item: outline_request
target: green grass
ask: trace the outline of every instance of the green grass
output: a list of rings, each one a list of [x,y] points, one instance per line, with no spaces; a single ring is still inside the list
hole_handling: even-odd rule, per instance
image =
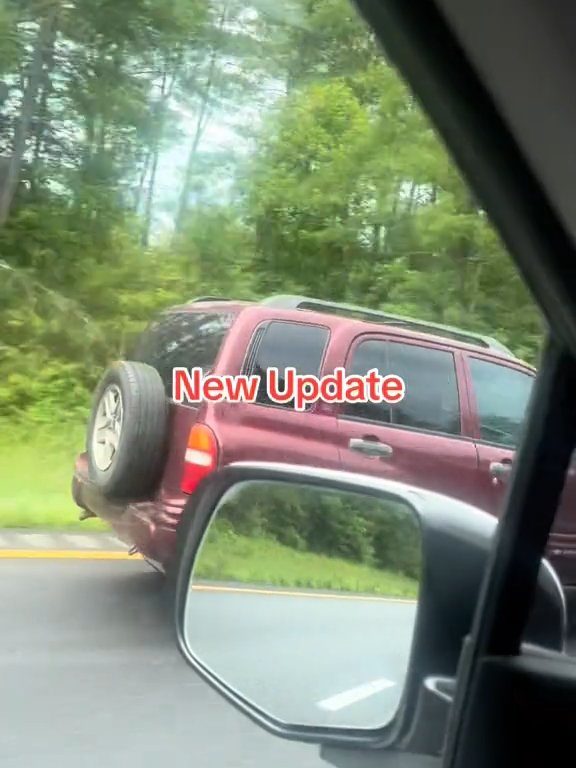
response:
[[[0,427],[0,527],[37,528],[73,528],[80,527],[84,530],[105,530],[106,526],[98,520],[88,520],[81,523],[78,519],[79,510],[71,498],[71,482],[75,457],[82,450],[85,425],[56,424],[52,427],[16,426],[3,423]]]
[[[0,428],[0,527],[105,530],[105,524],[98,520],[78,521],[79,511],[72,499],[70,488],[75,457],[82,450],[85,425],[62,425],[51,427],[18,427],[2,424]],[[335,590],[402,598],[416,598],[418,582],[403,575],[348,561],[307,552],[300,552],[268,539],[246,537],[213,527],[199,557],[197,575],[202,579],[284,587]]]
[[[337,558],[333,558],[308,552],[300,552],[268,539],[251,538],[231,533],[223,533],[212,528],[199,554],[195,574],[196,578],[211,581],[238,582],[246,584],[345,591],[391,597],[416,599],[418,591],[417,581],[402,574],[383,570]]]

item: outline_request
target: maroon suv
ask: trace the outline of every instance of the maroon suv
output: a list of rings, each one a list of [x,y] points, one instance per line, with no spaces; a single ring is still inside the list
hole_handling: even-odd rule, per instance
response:
[[[205,475],[221,465],[244,460],[261,460],[313,465],[381,476],[438,491],[498,515],[536,372],[497,341],[465,331],[366,309],[292,296],[278,296],[255,304],[204,297],[164,312],[142,334],[128,360],[112,365],[98,385],[85,449],[76,462],[72,494],[86,517],[96,515],[110,523],[122,540],[151,560],[168,568],[175,553],[176,532],[185,503]],[[178,404],[171,399],[173,367],[201,367],[206,374],[259,374],[265,383],[267,369],[294,367],[299,374],[325,375],[342,366],[348,373],[365,374],[372,369],[403,376],[407,395],[396,405],[369,403],[337,404],[318,401],[303,412],[270,401],[263,385],[254,403],[205,402],[197,406]],[[576,520],[573,483],[566,490],[548,552],[565,585],[576,585]]]

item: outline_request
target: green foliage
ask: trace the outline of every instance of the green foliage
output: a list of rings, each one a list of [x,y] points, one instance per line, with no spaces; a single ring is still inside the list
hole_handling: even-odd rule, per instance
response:
[[[293,486],[254,483],[239,488],[233,496],[224,500],[217,513],[218,530],[227,534],[259,539],[270,539],[294,550],[315,553],[325,556],[401,573],[411,578],[420,578],[420,534],[410,510],[405,506],[391,500],[386,502],[368,497]]]
[[[0,3],[0,76],[9,71],[17,65],[18,59],[22,52],[20,41],[18,36],[14,29],[15,23],[17,16],[13,3],[3,0]]]
[[[202,286],[202,292],[212,295],[232,296],[244,299],[255,298],[256,294],[250,272],[254,246],[254,238],[252,230],[238,217],[237,212],[223,208],[198,207],[189,216],[183,230],[171,245],[170,251],[178,266],[181,274],[187,278],[190,284]]]
[[[535,363],[542,336],[542,320],[500,241],[413,99],[347,0],[302,0],[250,14],[240,0],[125,0],[63,3],[58,0],[6,0],[0,4],[0,71],[7,93],[0,123],[0,155],[9,155],[22,117],[27,80],[36,53],[43,59],[15,193],[6,225],[0,229],[0,416],[40,422],[81,417],[89,406],[91,392],[104,366],[125,354],[133,338],[156,311],[203,293],[249,298],[292,292],[345,300],[467,327],[498,337],[520,356]],[[317,523],[325,538],[316,545],[342,547],[341,523],[346,529],[347,547],[339,555],[370,559],[375,535],[345,526],[346,511]],[[251,152],[203,150],[201,141],[216,117],[252,141]],[[160,202],[155,186],[164,151],[181,147],[187,161],[184,178],[174,178],[174,192]],[[300,508],[285,502],[286,523],[271,533],[294,548],[313,540],[312,516],[303,524]],[[41,20],[52,14],[55,21],[39,52],[35,47]],[[176,233],[153,230],[159,214],[179,220]],[[232,183],[229,195],[220,201],[221,182]],[[256,107],[262,112],[262,123],[251,120]],[[279,95],[271,99],[271,80]]]
[[[57,413],[62,423],[68,421],[74,425],[88,416],[89,390],[92,383],[84,365],[46,359],[42,364],[37,356],[33,360],[26,360],[24,365],[18,361],[6,361],[12,369],[0,385],[0,417],[18,420],[25,412],[28,422],[53,424]]]
[[[81,526],[85,529],[105,530],[105,524],[95,518],[81,523],[78,519],[78,509],[73,502],[70,491],[71,474],[76,456],[84,447],[84,424],[71,424],[52,411],[50,424],[43,424],[29,420],[19,426],[12,419],[0,420],[0,527],[35,528],[72,528]]]
[[[197,560],[194,576],[196,580],[219,581],[290,588],[331,590],[369,594],[376,596],[416,600],[418,596],[419,581],[392,570],[378,569],[365,564],[309,552],[304,552],[281,544],[269,538],[250,537],[235,533],[218,522],[211,525]]]
[[[256,234],[256,267],[265,290],[277,283],[279,274],[287,281],[304,283],[309,293],[325,298],[344,299],[465,327],[498,336],[522,357],[535,362],[542,334],[538,312],[485,215],[462,182],[451,161],[392,69],[383,61],[371,61],[352,77],[337,77],[304,85],[288,97],[261,135],[260,150],[248,173],[247,215],[253,220]],[[509,311],[511,305],[519,311],[512,316]]]

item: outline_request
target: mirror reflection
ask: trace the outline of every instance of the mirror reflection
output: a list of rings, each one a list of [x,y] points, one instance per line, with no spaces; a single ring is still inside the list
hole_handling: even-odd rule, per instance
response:
[[[420,528],[413,510],[405,501],[284,482],[254,481],[238,483],[223,497],[206,532],[193,569],[185,616],[187,646],[199,663],[250,702],[282,722],[304,725],[374,728],[388,724],[397,710],[409,661],[417,606],[421,558]]]

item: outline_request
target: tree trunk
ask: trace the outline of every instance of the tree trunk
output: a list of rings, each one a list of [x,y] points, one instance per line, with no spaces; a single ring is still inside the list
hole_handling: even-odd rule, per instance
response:
[[[141,239],[142,245],[146,247],[149,242],[154,200],[155,189],[162,137],[163,136],[167,104],[173,93],[177,77],[178,61],[169,85],[167,85],[168,75],[167,64],[163,70],[160,97],[155,121],[152,145],[146,157],[140,181],[137,204],[137,210],[139,209],[140,201],[148,171],[150,170],[150,175],[146,195],[144,217],[144,224]]]
[[[138,214],[140,212],[140,208],[144,191],[144,188],[148,174],[152,157],[152,149],[150,148],[146,150],[143,162],[135,195],[133,206],[134,212]]]
[[[144,247],[148,247],[152,218],[153,204],[159,157],[160,143],[163,129],[165,106],[167,91],[167,71],[165,66],[162,75],[160,98],[157,108],[157,113],[154,120],[154,130],[153,143],[151,153],[151,164],[150,177],[146,196],[143,228],[141,242]]]
[[[31,125],[35,114],[39,89],[42,81],[44,57],[46,48],[52,36],[58,10],[54,8],[47,16],[40,21],[32,56],[25,82],[21,110],[15,126],[12,151],[3,185],[0,191],[0,227],[4,227],[9,216],[19,181],[24,157],[28,147]]]
[[[183,184],[179,198],[177,213],[175,221],[175,235],[182,231],[187,210],[190,193],[191,178],[198,148],[208,121],[209,100],[213,83],[217,53],[216,44],[212,49],[204,93],[202,99],[185,171]],[[222,32],[226,19],[228,3],[225,3],[218,25],[218,32]]]
[[[32,183],[34,183],[38,175],[42,151],[44,147],[46,131],[48,119],[48,102],[52,89],[52,74],[55,64],[56,24],[53,24],[47,36],[44,57],[44,67],[42,76],[40,101],[38,107],[33,156],[32,165]]]
[[[394,197],[390,214],[385,224],[384,235],[382,246],[382,254],[386,257],[390,255],[390,250],[391,238],[390,234],[392,230],[396,225],[398,221],[398,210],[402,185],[401,181],[397,186],[394,195]]]

